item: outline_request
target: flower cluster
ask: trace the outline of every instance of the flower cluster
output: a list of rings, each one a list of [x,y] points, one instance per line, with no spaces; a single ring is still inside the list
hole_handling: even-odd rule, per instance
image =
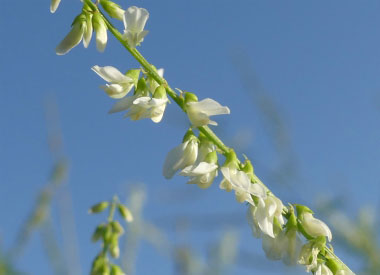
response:
[[[70,32],[56,48],[56,54],[64,55],[81,42],[87,48],[95,30],[97,50],[103,52],[107,43],[107,33],[109,29],[140,63],[142,68],[129,70],[124,74],[112,66],[93,66],[92,70],[107,82],[102,88],[108,96],[118,100],[110,110],[109,113],[126,111],[125,116],[133,120],[148,118],[157,123],[162,120],[170,96],[188,116],[191,128],[185,134],[181,144],[172,149],[167,155],[163,168],[163,176],[169,180],[177,173],[188,178],[188,183],[197,185],[201,188],[209,188],[220,172],[223,177],[219,185],[220,189],[234,192],[237,201],[248,205],[247,217],[254,236],[262,239],[262,246],[268,258],[275,260],[281,260],[287,265],[299,264],[304,265],[307,271],[319,275],[343,275],[352,274],[325,245],[332,240],[331,231],[325,223],[313,217],[313,212],[305,206],[299,205],[284,206],[281,200],[274,195],[256,176],[251,162],[247,159],[243,163],[239,161],[234,151],[223,144],[207,125],[217,126],[217,122],[210,119],[211,116],[231,113],[229,108],[220,104],[213,99],[207,98],[199,101],[195,94],[188,92],[175,93],[163,78],[163,69],[158,70],[143,58],[135,48],[141,44],[149,31],[144,30],[149,14],[147,10],[133,6],[124,11],[116,4],[108,0],[97,0],[109,16],[124,21],[124,31],[121,35],[99,10],[98,6],[88,0],[83,0],[82,12],[75,18]],[[118,256],[117,238],[123,233],[117,223],[100,225],[94,235],[94,239],[102,238],[112,256]],[[102,270],[104,255],[100,253],[98,258],[94,261],[93,270]],[[51,12],[55,12],[61,0],[51,0]],[[222,166],[218,162],[218,154],[226,158]],[[119,207],[122,215],[129,216],[125,209]],[[93,208],[94,210],[109,206],[104,204]],[[193,132],[199,130],[198,136]]]
[[[71,30],[56,48],[56,53],[59,55],[63,55],[67,53],[76,46],[83,40],[83,44],[86,49],[89,45],[92,37],[93,31],[95,31],[96,37],[96,46],[99,52],[104,52],[108,39],[107,32],[108,26],[102,14],[98,11],[94,10],[85,3],[84,2],[82,12],[73,21]],[[130,7],[125,11],[112,1],[106,0],[101,0],[100,3],[106,12],[112,17],[123,21],[125,28],[123,38],[133,49],[143,41],[148,32],[144,28],[149,15],[148,10],[134,6]],[[55,12],[61,0],[52,0],[50,11]]]
[[[109,211],[109,215],[106,223],[102,223],[97,226],[92,236],[92,241],[95,242],[102,241],[102,250],[98,254],[92,263],[91,274],[105,274],[126,275],[118,265],[112,263],[108,257],[108,253],[113,258],[118,259],[120,254],[119,243],[120,236],[124,234],[124,230],[120,223],[116,220],[114,220],[114,211],[117,209],[121,217],[127,222],[132,222],[133,218],[132,214],[126,206],[120,203],[118,198],[115,196],[112,201],[104,201],[97,204],[90,208],[89,213],[91,214],[104,212],[107,208]]]

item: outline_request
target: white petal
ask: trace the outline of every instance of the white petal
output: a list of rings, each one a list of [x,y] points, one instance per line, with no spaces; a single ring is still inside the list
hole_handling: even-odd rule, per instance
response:
[[[265,199],[266,197],[266,192],[264,187],[259,184],[255,183],[256,184],[252,184],[250,189],[250,193],[255,196],[260,198]]]
[[[128,92],[122,85],[116,84],[108,84],[100,86],[110,97],[117,99],[123,98]]]
[[[198,146],[196,141],[190,140],[192,141],[187,141],[172,149],[168,154],[165,161],[163,169],[163,174],[165,178],[170,179],[177,171],[193,164],[197,158],[198,150]]]
[[[180,173],[180,175],[192,177],[206,174],[211,172],[215,170],[218,166],[215,164],[204,162],[202,162],[198,164],[199,165],[185,167]]]
[[[96,32],[96,43],[97,49],[99,52],[103,52],[106,46],[107,42],[107,29],[105,25],[104,24],[100,24],[99,27]]]
[[[50,12],[53,13],[56,11],[61,1],[62,0],[52,0],[51,3],[50,8]]]
[[[178,146],[174,148],[170,151],[169,152],[165,160],[164,166],[163,169],[163,173],[164,177],[168,179],[172,178],[177,170],[174,169],[174,166],[179,162],[182,157],[184,149],[187,144],[188,143],[183,143]]]
[[[71,30],[67,35],[60,43],[56,48],[55,50],[57,55],[63,55],[70,51],[73,48],[79,44],[83,37],[84,32],[86,28],[86,24],[84,22],[82,23],[77,23],[73,25]]]
[[[130,97],[126,97],[116,102],[112,108],[110,109],[109,113],[113,113],[123,111],[128,109],[132,106],[133,102],[134,101],[136,97],[134,96],[128,96]]]
[[[139,8],[135,6],[132,6],[127,9],[124,14],[123,22],[124,22],[125,29],[135,32],[140,32],[144,29],[147,19],[148,21],[149,14],[147,10],[143,8]]]
[[[229,108],[225,106],[220,105],[218,102],[212,99],[208,98],[206,98],[201,101],[197,102],[192,102],[187,104],[192,104],[196,105],[196,109],[199,110],[200,110],[210,116],[213,115],[225,114],[229,114],[230,112]]]
[[[86,13],[86,31],[84,33],[83,40],[83,44],[85,48],[87,48],[91,40],[93,31],[92,20],[92,14],[90,13]]]
[[[131,78],[126,76],[122,74],[119,70],[112,66],[107,66],[101,67],[97,65],[96,65],[91,68],[95,72],[102,78],[106,81],[112,83],[121,83],[134,82]]]
[[[328,226],[322,221],[313,217],[311,213],[304,213],[303,216],[303,220],[302,224],[306,232],[310,235],[314,237],[321,236],[326,236],[329,242],[332,238],[332,234]]]

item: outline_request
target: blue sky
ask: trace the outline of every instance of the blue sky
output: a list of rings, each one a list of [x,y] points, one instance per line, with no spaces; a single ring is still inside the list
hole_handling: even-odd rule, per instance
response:
[[[194,92],[201,98],[211,97],[231,109],[231,115],[217,118],[220,125],[214,129],[225,141],[253,159],[257,175],[285,202],[298,202],[313,205],[317,196],[328,197],[343,196],[352,217],[362,205],[379,206],[380,100],[380,26],[379,1],[210,1],[141,1],[118,2],[124,9],[133,4],[148,9],[150,17],[146,27],[150,32],[139,49],[152,64],[165,68],[165,75],[171,86]],[[69,190],[74,208],[82,268],[86,274],[99,246],[90,242],[89,237],[100,218],[87,215],[87,210],[94,202],[110,198],[114,193],[125,199],[129,184],[140,182],[146,183],[147,199],[145,217],[164,230],[173,242],[178,241],[173,226],[159,221],[184,217],[191,224],[204,215],[230,213],[241,215],[238,225],[243,248],[263,256],[260,242],[251,238],[245,219],[245,206],[237,203],[232,195],[218,189],[219,178],[209,190],[199,190],[194,186],[186,186],[185,179],[178,176],[169,182],[162,177],[162,165],[167,152],[180,143],[188,125],[187,119],[174,104],[169,105],[162,123],[155,124],[148,120],[134,122],[106,113],[114,102],[98,87],[104,83],[90,68],[94,65],[112,65],[123,71],[139,66],[111,35],[104,54],[96,52],[94,40],[87,50],[80,45],[64,56],[55,55],[54,49],[69,30],[72,20],[80,11],[81,1],[63,0],[55,15],[49,13],[49,1],[8,1],[4,4],[0,23],[1,87],[0,118],[0,245],[6,248],[12,244],[18,228],[30,210],[39,191],[46,183],[53,161],[47,142],[46,101],[53,96],[58,106],[60,123],[64,139],[64,152],[70,162]],[[259,107],[257,99],[264,96],[274,105],[289,138],[284,155],[280,156],[268,131],[268,118]],[[138,257],[137,274],[170,274],[172,267],[171,261],[144,244]],[[33,274],[51,274],[39,238],[35,235],[17,266]],[[217,240],[221,230],[190,230],[185,239],[201,252],[207,243]],[[284,162],[295,165],[295,173],[283,184],[271,173]],[[283,267],[275,263],[274,270],[259,270],[260,274],[274,274]],[[359,262],[337,249],[352,266],[358,266]],[[247,274],[253,271],[238,266],[231,270]],[[122,23],[115,23],[122,31]]]

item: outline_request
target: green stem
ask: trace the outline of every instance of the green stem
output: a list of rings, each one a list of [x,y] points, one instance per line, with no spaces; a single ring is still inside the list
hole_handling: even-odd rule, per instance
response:
[[[116,29],[108,19],[98,8],[91,0],[84,0],[84,2],[90,6],[93,10],[100,13],[109,30],[116,38],[141,65],[148,74],[160,85],[164,85],[167,93],[179,106],[186,113],[184,102],[180,95],[179,95],[169,86],[167,82],[163,77],[159,76],[156,70],[141,54],[136,48],[131,48],[128,44],[123,38],[121,33]],[[197,129],[202,133],[220,149],[224,155],[233,150],[224,144],[220,138],[207,126],[202,126]],[[332,251],[326,246],[326,250],[328,254],[342,264],[343,267],[351,271]],[[259,184],[263,186],[268,192],[272,193],[268,187],[254,174],[254,181]],[[288,210],[285,206],[284,209],[284,216],[286,217]]]

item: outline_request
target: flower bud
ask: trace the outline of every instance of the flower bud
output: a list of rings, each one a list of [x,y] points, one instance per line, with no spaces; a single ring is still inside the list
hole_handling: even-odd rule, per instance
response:
[[[115,3],[111,1],[105,0],[100,0],[100,3],[103,8],[110,16],[114,18],[122,21],[124,16],[124,10],[120,8],[120,6]]]
[[[97,242],[99,239],[103,237],[104,231],[106,229],[106,225],[105,224],[101,224],[97,226],[93,234],[91,239],[93,242]]]
[[[109,206],[109,202],[105,201],[104,201],[102,202],[101,202],[97,204],[96,204],[89,209],[89,212],[90,214],[95,213],[99,213],[103,211]]]
[[[105,244],[110,243],[112,239],[114,236],[112,228],[113,227],[109,224],[108,223],[103,231],[103,240]]]
[[[86,23],[86,16],[83,14],[79,14],[74,20],[71,31],[66,36],[55,49],[57,55],[63,55],[70,51],[73,48],[79,44],[82,39],[87,26]]]
[[[56,11],[61,1],[62,0],[52,0],[51,3],[50,8],[50,12],[53,13]]]
[[[86,20],[86,29],[83,36],[83,44],[85,48],[87,48],[91,40],[93,31],[92,20],[92,16],[94,15],[90,12],[85,12]]]
[[[189,92],[185,92],[185,103],[194,102],[198,102],[198,97],[194,94]]]
[[[92,21],[93,27],[96,33],[96,43],[97,49],[99,52],[103,52],[106,46],[107,42],[107,28],[106,24],[103,19],[100,13],[99,12],[95,12],[92,18]]]
[[[116,234],[118,236],[122,235],[124,233],[124,229],[123,228],[118,221],[113,221],[110,223],[114,234]]]
[[[118,239],[117,237],[113,237],[110,244],[109,249],[109,251],[112,257],[114,258],[118,258],[120,254],[120,251],[118,243]]]
[[[118,204],[118,210],[121,216],[128,222],[132,222],[133,220],[133,216],[129,209],[125,206],[121,204]]]
[[[111,271],[110,275],[125,275],[125,274],[119,266],[115,265],[111,265]]]

